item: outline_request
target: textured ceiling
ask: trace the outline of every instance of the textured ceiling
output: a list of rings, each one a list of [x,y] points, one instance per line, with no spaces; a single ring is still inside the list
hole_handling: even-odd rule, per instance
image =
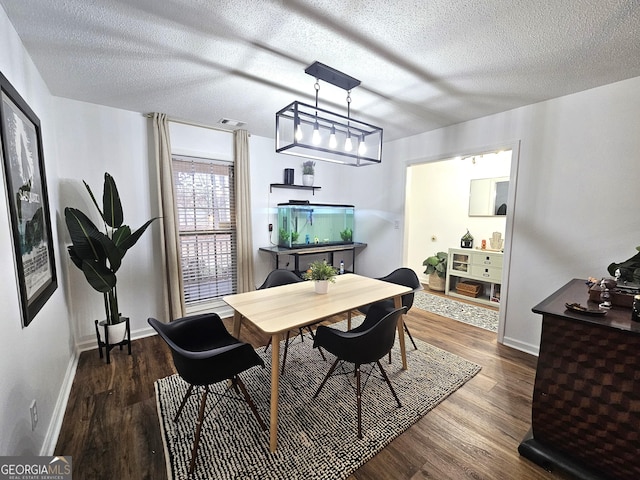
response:
[[[215,126],[222,117],[248,122],[245,128],[260,136],[273,137],[275,112],[295,100],[314,103],[314,79],[303,70],[317,59],[362,81],[352,92],[352,116],[385,128],[384,141],[399,138],[640,75],[640,0],[283,0],[0,0],[7,14],[53,95],[140,112],[161,111],[172,117]],[[321,81],[320,106],[345,113],[346,91]]]

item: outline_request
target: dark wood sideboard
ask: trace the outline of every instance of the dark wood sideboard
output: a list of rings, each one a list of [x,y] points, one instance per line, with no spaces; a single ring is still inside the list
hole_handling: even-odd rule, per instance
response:
[[[613,307],[604,317],[577,313],[566,309],[565,303],[579,303],[590,308],[597,308],[597,303],[588,302],[588,288],[585,280],[573,279],[531,310],[543,316],[541,340],[532,403],[532,428],[518,448],[521,455],[550,470],[557,467],[581,479],[640,479],[640,323],[631,322],[631,308]]]

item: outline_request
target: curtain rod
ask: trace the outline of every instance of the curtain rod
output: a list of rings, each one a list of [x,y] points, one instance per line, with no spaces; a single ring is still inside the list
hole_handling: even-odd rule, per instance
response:
[[[232,129],[227,129],[219,127],[198,123],[181,119],[171,117],[167,117],[167,120],[170,122],[192,126],[197,127],[209,129],[217,131],[232,133],[236,130]],[[147,113],[142,115],[147,118],[150,118],[154,115],[151,113]],[[251,136],[250,132],[248,136]]]

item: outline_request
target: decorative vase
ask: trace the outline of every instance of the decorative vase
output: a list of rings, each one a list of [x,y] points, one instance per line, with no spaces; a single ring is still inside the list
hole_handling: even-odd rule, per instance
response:
[[[428,281],[428,285],[429,289],[436,291],[445,291],[445,278],[441,277],[434,271],[433,273],[429,274]]]
[[[314,175],[307,174],[303,174],[302,179],[303,186],[313,186],[314,180]]]
[[[108,343],[111,345],[117,344],[125,340],[126,336],[126,329],[127,323],[122,316],[123,320],[119,323],[115,324],[107,324],[104,320],[100,322],[100,326],[105,326],[108,331]]]
[[[329,281],[327,280],[319,280],[315,281],[315,292],[318,294],[327,294],[328,290]]]

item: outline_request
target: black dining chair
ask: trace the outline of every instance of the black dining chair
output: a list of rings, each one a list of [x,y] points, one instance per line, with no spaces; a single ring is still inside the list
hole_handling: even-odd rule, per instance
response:
[[[422,285],[415,272],[411,268],[402,267],[395,270],[386,276],[377,279],[400,285],[406,286],[414,290],[406,294],[402,295],[402,305],[409,311],[413,305],[415,292],[421,289]],[[391,311],[395,308],[393,299],[388,299],[359,307],[358,310],[366,315],[370,308],[374,307],[381,310]],[[404,330],[416,350],[417,348],[416,344],[405,321],[404,323]]]
[[[279,286],[301,282],[304,280],[291,270],[277,269],[270,272],[265,280],[258,290]],[[285,366],[289,345],[297,336],[292,339],[290,337],[290,331],[287,331],[286,336],[283,355],[283,359],[281,369],[281,374],[284,374]],[[300,327],[298,335],[301,339],[301,341],[304,341],[304,328],[307,329],[313,341],[314,338],[314,333],[311,327],[313,325],[309,325],[304,327]],[[266,352],[272,341],[270,337],[265,349]],[[323,351],[319,349],[322,358],[326,361]]]
[[[154,318],[149,318],[148,323],[155,329],[171,350],[175,367],[180,376],[189,386],[174,418],[174,422],[177,422],[190,396],[197,390],[202,389],[202,393],[188,474],[194,471],[208,394],[214,392],[210,389],[210,385],[227,380],[237,395],[241,392],[263,431],[267,428],[239,375],[243,371],[255,366],[265,366],[251,345],[238,340],[228,333],[220,317],[215,312],[179,318],[169,323],[163,323]]]
[[[362,439],[362,418],[361,396],[362,392],[361,371],[361,365],[376,363],[399,408],[402,407],[401,403],[380,361],[381,358],[388,354],[394,344],[397,325],[400,316],[406,312],[406,307],[402,307],[387,313],[375,308],[371,310],[363,324],[351,330],[344,332],[328,326],[319,326],[315,336],[314,347],[322,347],[337,357],[313,397],[317,398],[327,381],[341,362],[354,364],[356,383],[357,422],[358,432],[358,438]],[[372,367],[369,376],[374,372]],[[350,370],[349,375],[354,374]]]

